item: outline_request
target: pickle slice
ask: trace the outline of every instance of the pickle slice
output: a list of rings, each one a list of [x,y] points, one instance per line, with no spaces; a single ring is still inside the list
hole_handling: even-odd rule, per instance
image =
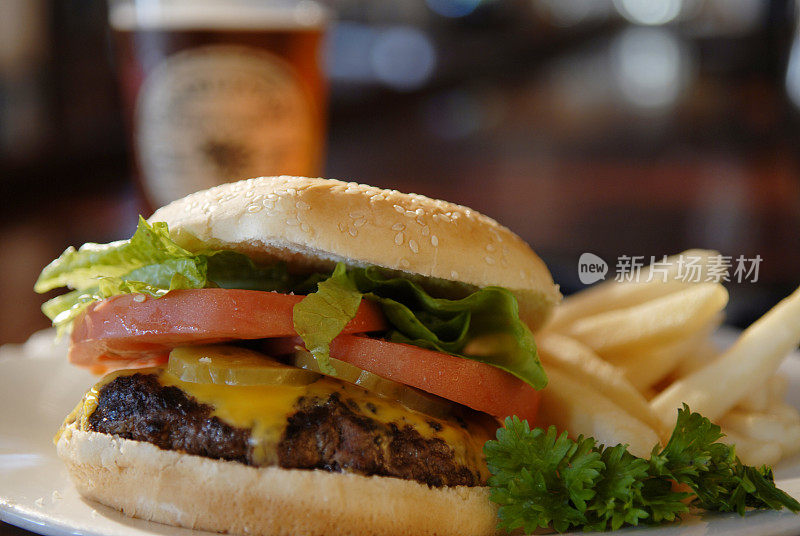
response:
[[[330,363],[336,372],[335,378],[357,385],[376,394],[398,401],[408,408],[431,416],[444,419],[451,415],[452,403],[444,399],[409,386],[387,379],[338,359],[330,358]],[[321,372],[316,358],[309,352],[299,348],[294,351],[293,364],[302,369],[315,372]]]
[[[169,373],[185,382],[236,386],[277,385],[302,386],[315,381],[321,376],[314,372],[284,364],[258,352],[234,346],[220,345],[207,345],[205,346],[187,346],[174,348],[170,353],[167,369]]]

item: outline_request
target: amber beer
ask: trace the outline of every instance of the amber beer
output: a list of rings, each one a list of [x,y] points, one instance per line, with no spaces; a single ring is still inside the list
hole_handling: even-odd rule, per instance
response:
[[[316,4],[284,2],[274,6],[270,2],[193,0],[154,2],[129,0],[110,3],[109,15],[118,59],[122,93],[140,184],[151,205],[156,207],[200,189],[246,177],[281,174],[319,176],[325,135],[326,87],[319,63],[326,14]]]

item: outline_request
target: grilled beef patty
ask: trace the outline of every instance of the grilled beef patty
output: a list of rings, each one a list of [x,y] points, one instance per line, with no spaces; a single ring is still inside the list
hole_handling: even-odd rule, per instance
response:
[[[88,419],[88,430],[117,436],[127,439],[148,442],[166,450],[175,450],[211,458],[238,461],[250,465],[249,431],[228,425],[212,415],[213,409],[210,405],[200,404],[177,387],[161,385],[154,374],[136,374],[128,376],[120,376],[101,388],[98,396],[97,407]]]
[[[362,411],[358,405],[336,392],[325,398],[308,397],[298,400],[296,412],[289,416],[277,449],[278,464],[285,468],[320,469],[337,472],[350,471],[365,475],[389,476],[418,481],[434,487],[460,485],[473,486],[482,484],[480,470],[457,463],[452,449],[441,439],[424,437],[411,426],[380,422]],[[196,401],[177,387],[161,385],[154,374],[138,374],[116,377],[100,389],[96,407],[87,420],[88,430],[151,443],[163,449],[182,451],[191,454],[255,465],[249,430],[232,426],[212,415],[213,407]]]

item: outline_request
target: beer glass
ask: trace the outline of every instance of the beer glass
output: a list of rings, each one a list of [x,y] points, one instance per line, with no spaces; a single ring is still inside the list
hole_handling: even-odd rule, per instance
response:
[[[320,64],[320,47],[328,14],[315,2],[279,0],[109,0],[109,17],[117,59],[123,102],[140,183],[151,206],[156,207],[200,189],[248,177],[283,174],[313,176],[320,174],[325,132],[326,87]]]

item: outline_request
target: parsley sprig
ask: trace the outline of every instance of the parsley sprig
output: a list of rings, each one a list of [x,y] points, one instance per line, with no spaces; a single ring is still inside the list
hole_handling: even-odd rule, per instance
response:
[[[490,472],[491,500],[499,505],[499,528],[510,530],[521,528],[528,533],[550,526],[560,533],[575,527],[587,530],[615,530],[625,525],[652,524],[673,521],[692,506],[720,512],[735,511],[744,516],[746,507],[778,510],[785,507],[793,512],[800,512],[800,503],[775,486],[772,470],[766,466],[758,468],[743,465],[736,455],[734,448],[718,441],[723,435],[719,427],[685,405],[678,412],[677,423],[667,444],[663,449],[656,444],[649,460],[631,455],[624,444],[606,448],[594,439],[581,436],[572,441],[565,433],[558,435],[555,428],[531,430],[527,422],[515,416],[505,419],[505,427],[498,430],[497,439],[487,442],[484,448]]]

